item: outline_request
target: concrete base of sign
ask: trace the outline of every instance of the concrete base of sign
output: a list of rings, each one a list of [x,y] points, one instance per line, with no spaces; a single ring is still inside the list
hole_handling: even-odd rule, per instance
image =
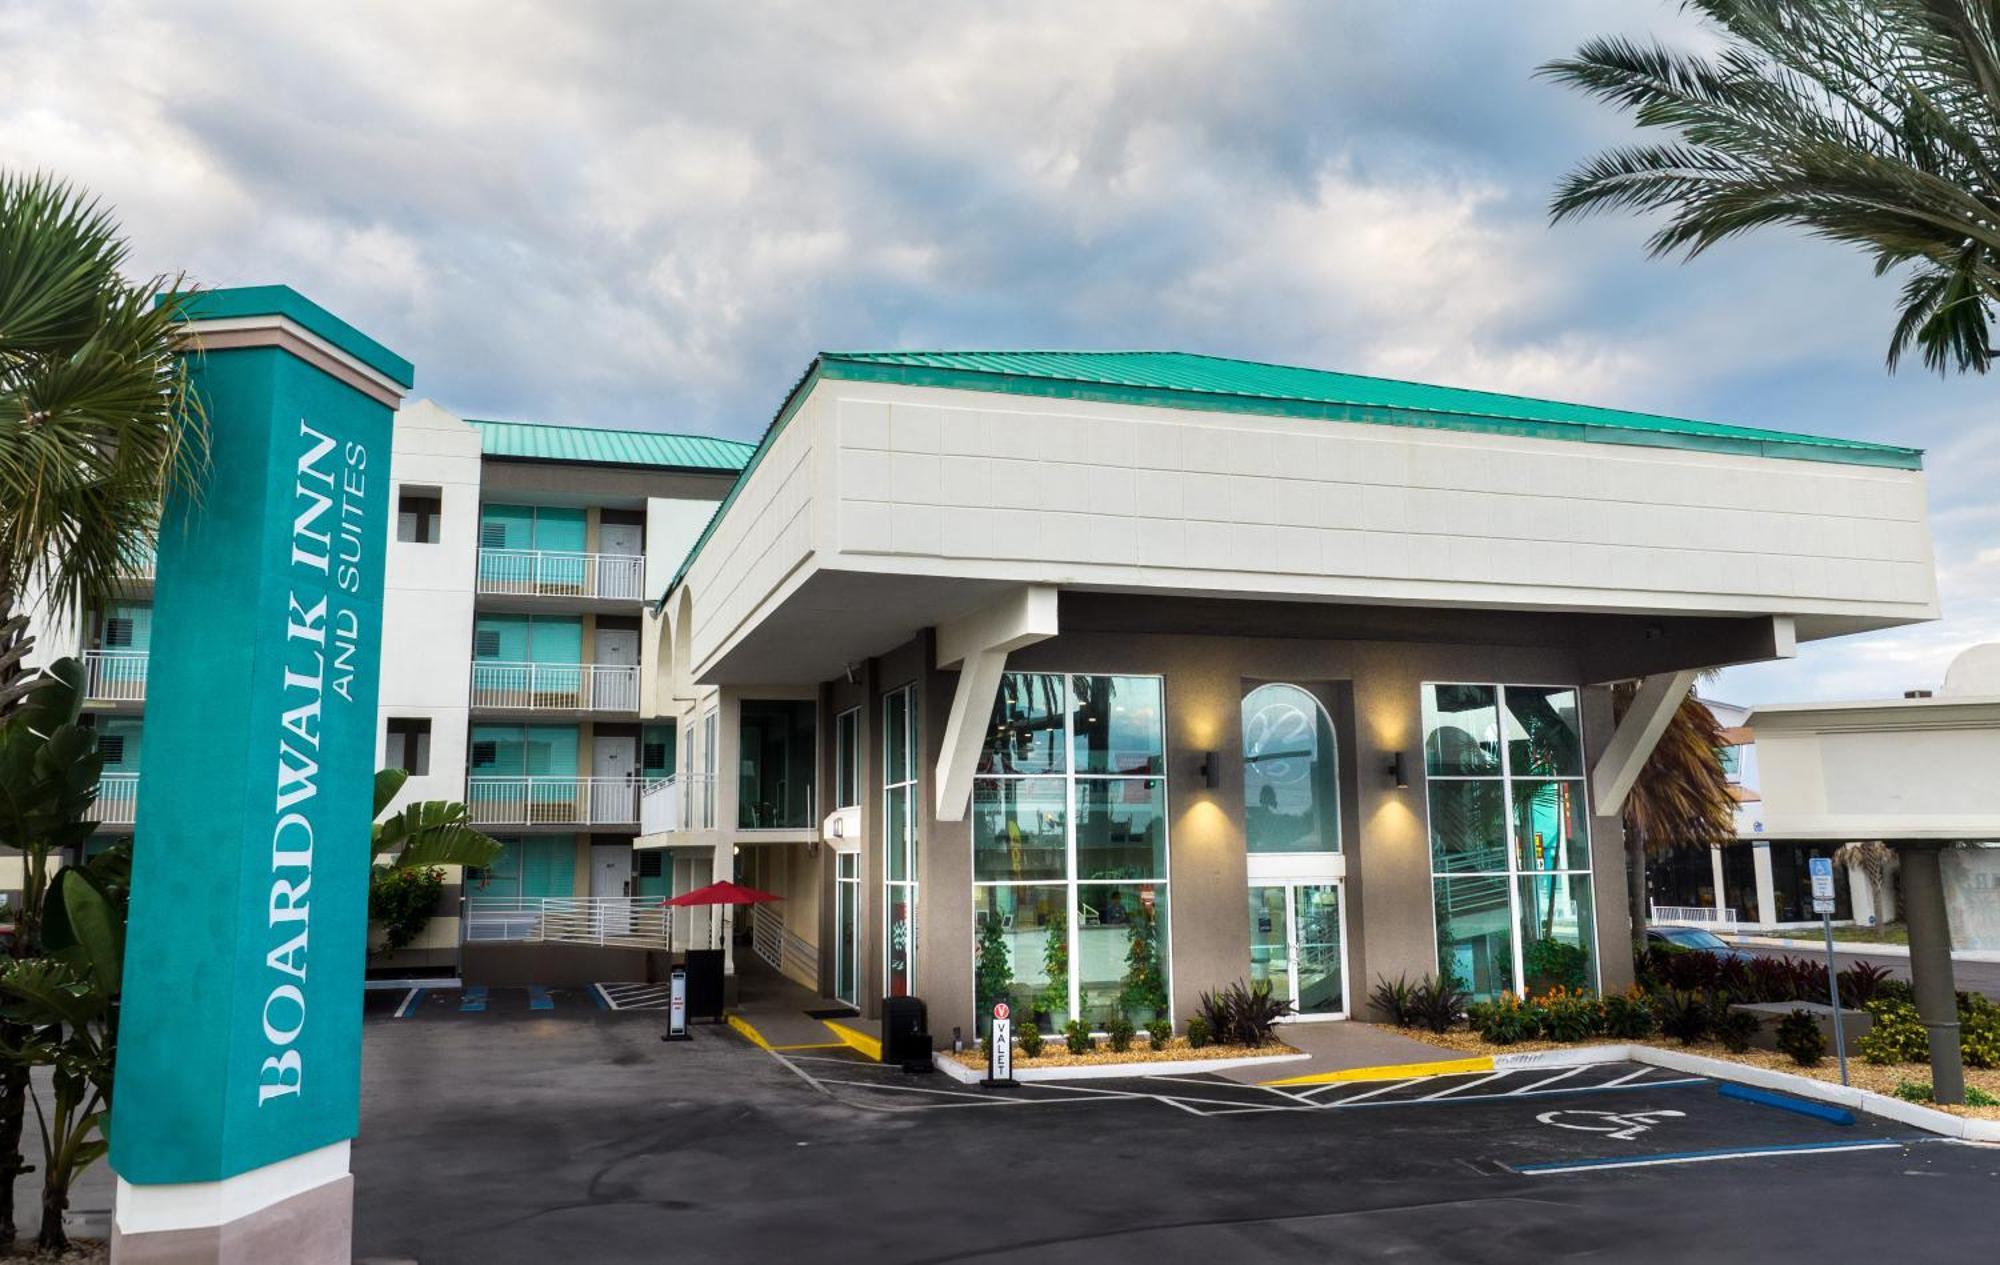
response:
[[[353,1178],[347,1170],[348,1147],[345,1143],[323,1148],[218,1182],[147,1186],[118,1182],[111,1247],[112,1265],[262,1265],[283,1260],[289,1265],[352,1265]]]

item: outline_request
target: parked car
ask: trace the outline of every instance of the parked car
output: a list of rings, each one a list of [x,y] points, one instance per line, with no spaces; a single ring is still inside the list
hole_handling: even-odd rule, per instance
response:
[[[1649,945],[1677,949],[1709,952],[1725,959],[1748,959],[1756,956],[1745,950],[1733,947],[1711,932],[1695,927],[1667,926],[1649,926],[1645,934]]]

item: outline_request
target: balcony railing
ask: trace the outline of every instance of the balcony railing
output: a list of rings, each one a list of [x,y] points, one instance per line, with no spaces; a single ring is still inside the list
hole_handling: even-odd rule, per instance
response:
[[[637,825],[640,782],[627,777],[475,776],[468,779],[467,804],[473,823],[485,826],[562,825]]]
[[[1737,911],[1733,909],[1720,909],[1704,906],[1691,907],[1652,905],[1650,909],[1649,921],[1658,924],[1673,923],[1677,924],[1733,926],[1739,922]]]
[[[485,594],[640,600],[644,597],[644,557],[635,555],[481,548],[476,591]]]
[[[157,558],[156,546],[148,545],[135,551],[119,566],[122,579],[152,581],[155,577]]]
[[[85,701],[102,703],[141,702],[145,697],[149,655],[145,652],[88,650],[84,653]]]
[[[106,773],[101,776],[97,796],[88,813],[89,819],[104,824],[129,825],[135,823],[138,781],[139,775],[135,773]]]
[[[672,910],[658,897],[518,898],[468,896],[464,939],[471,943],[535,942],[622,946],[667,949],[671,944]]]
[[[641,834],[683,832],[714,827],[713,777],[705,774],[684,774],[646,783],[640,795]]]
[[[567,664],[481,661],[472,666],[471,707],[561,711],[637,711],[639,703],[639,668],[635,665]]]

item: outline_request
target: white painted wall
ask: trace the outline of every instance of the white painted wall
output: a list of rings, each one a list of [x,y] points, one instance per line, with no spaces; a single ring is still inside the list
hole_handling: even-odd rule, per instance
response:
[[[383,651],[376,753],[379,768],[386,744],[385,723],[390,716],[428,717],[432,722],[429,775],[411,778],[397,801],[464,798],[466,773],[470,660],[481,475],[480,438],[472,426],[429,401],[416,401],[398,411],[393,432],[389,540],[384,579]],[[433,545],[396,541],[395,499],[404,485],[438,487],[441,497],[440,540]]]

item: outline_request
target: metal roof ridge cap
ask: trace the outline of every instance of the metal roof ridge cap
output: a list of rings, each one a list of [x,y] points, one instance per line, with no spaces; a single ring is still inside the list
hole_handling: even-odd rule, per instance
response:
[[[1594,429],[1615,434],[1681,436],[1754,445],[1778,443],[1920,457],[1926,450],[1882,443],[1735,425],[1541,399],[1533,402],[1674,422],[1690,429],[1620,425],[1604,418],[1562,419],[1416,404],[1381,404],[1313,398],[1301,395],[1212,388],[1199,388],[1043,375],[977,367],[909,364],[873,359],[846,359],[833,362],[890,371],[964,374],[988,380],[1057,383],[1132,391],[1150,391],[1180,397],[1266,401],[1330,408],[1371,409],[1587,431]],[[1535,399],[1485,392],[1503,398]],[[1400,385],[1424,387],[1432,384],[1404,383]],[[1201,353],[1143,353],[1193,355]]]

